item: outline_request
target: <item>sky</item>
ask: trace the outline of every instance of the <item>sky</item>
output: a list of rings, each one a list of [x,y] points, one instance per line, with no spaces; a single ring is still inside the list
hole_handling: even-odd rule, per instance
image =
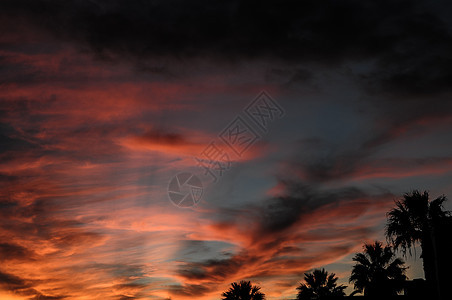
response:
[[[0,10],[0,299],[47,299],[182,299],[217,300],[233,281],[250,280],[261,287],[268,299],[293,299],[304,273],[320,267],[336,274],[350,293],[354,289],[348,281],[353,263],[352,258],[366,242],[385,241],[386,214],[403,194],[414,189],[428,190],[433,199],[444,194],[452,198],[452,53],[452,7],[449,1],[285,1],[170,1],[2,0]],[[416,257],[407,259],[409,279],[423,277],[419,248]],[[452,209],[450,200],[444,208]]]

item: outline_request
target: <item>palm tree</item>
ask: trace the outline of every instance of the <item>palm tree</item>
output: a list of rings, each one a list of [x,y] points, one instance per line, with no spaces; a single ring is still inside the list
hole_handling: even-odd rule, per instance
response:
[[[356,263],[353,267],[349,281],[354,283],[355,290],[362,292],[364,291],[364,296],[384,296],[397,295],[397,293],[403,289],[403,284],[406,279],[405,272],[404,262],[401,258],[396,258],[394,253],[391,248],[388,246],[383,247],[381,242],[376,241],[374,244],[365,244],[363,248],[365,252],[356,254],[353,259]]]
[[[260,290],[261,289],[259,286],[251,285],[251,281],[240,281],[239,283],[233,282],[231,286],[228,291],[222,293],[222,300],[265,300],[265,294],[261,293]]]
[[[347,287],[343,285],[337,286],[337,278],[334,273],[329,274],[325,269],[316,269],[311,273],[305,273],[305,278],[304,276],[305,283],[300,283],[299,287],[297,287],[298,293],[297,300],[308,300],[321,299],[322,297],[337,296],[345,296],[344,289]]]
[[[430,286],[438,282],[437,273],[434,234],[435,227],[446,217],[451,213],[444,210],[443,203],[447,200],[445,196],[438,197],[434,200],[430,201],[428,192],[425,191],[421,194],[417,189],[411,193],[406,193],[401,200],[395,201],[396,207],[387,213],[388,219],[386,227],[386,236],[393,244],[395,249],[401,248],[404,254],[409,250],[409,254],[412,254],[411,249],[418,243],[420,244],[422,253],[423,265],[425,277]]]

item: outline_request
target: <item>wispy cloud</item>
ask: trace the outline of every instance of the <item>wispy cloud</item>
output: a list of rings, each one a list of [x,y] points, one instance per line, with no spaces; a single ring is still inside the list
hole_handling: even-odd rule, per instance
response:
[[[450,92],[451,25],[443,9],[423,1],[381,1],[372,4],[356,1],[323,3],[287,1],[275,8],[270,1],[234,1],[215,5],[202,1],[165,3],[157,1],[136,4],[119,1],[12,1],[0,3],[0,25],[5,28],[0,45],[0,299],[217,299],[232,281],[248,279],[261,285],[269,298],[292,297],[304,271],[340,262],[336,274],[347,275],[350,262],[345,260],[366,241],[383,238],[381,231],[386,212],[400,194],[414,188],[433,189],[432,194],[451,194],[450,177],[452,166],[450,131],[452,127]],[[268,91],[287,112],[265,132],[255,126],[260,138],[241,157],[231,152],[232,167],[216,183],[205,184],[203,201],[193,209],[179,209],[167,201],[168,180],[183,170],[203,172],[194,159],[213,141],[221,143],[217,135],[238,115],[255,125],[242,111],[262,89]]]

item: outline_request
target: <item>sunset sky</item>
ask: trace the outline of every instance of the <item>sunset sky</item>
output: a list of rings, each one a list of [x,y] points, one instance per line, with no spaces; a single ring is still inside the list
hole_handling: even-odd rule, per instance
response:
[[[443,194],[452,198],[452,7],[450,1],[332,1],[195,1],[0,0],[0,300],[33,299],[116,300],[135,299],[218,299],[232,281],[249,280],[259,285],[270,300],[293,299],[304,272],[320,267],[337,274],[340,282],[348,285],[354,254],[362,250],[363,242],[384,241],[385,214],[399,197],[413,189],[428,190],[434,199]],[[175,206],[168,197],[170,179],[182,172],[193,174],[202,181],[203,194],[196,206],[185,208]],[[215,145],[227,160],[214,162],[228,165],[215,179],[198,160],[209,146]],[[237,155],[225,141],[239,119],[254,135],[254,140],[241,139],[247,148]],[[247,114],[246,108],[257,104],[270,103],[275,109],[263,128]],[[417,258],[407,258],[409,279],[424,277],[418,247]],[[446,202],[446,209],[452,209],[452,202]]]

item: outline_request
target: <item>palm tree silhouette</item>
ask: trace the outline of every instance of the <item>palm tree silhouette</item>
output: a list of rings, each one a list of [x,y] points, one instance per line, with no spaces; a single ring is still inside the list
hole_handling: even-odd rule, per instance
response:
[[[260,290],[261,289],[259,286],[251,285],[251,281],[240,281],[239,283],[233,282],[231,286],[228,291],[222,293],[222,300],[265,300],[265,294],[261,293]]]
[[[311,273],[305,273],[305,278],[304,276],[305,283],[300,283],[299,287],[297,287],[298,293],[297,300],[309,300],[320,299],[324,297],[337,296],[345,296],[344,289],[347,287],[343,285],[337,286],[337,278],[334,273],[329,274],[325,269],[316,269]]]
[[[406,279],[405,272],[404,262],[401,258],[396,258],[394,253],[391,248],[388,246],[383,247],[381,242],[376,241],[374,244],[366,244],[363,246],[364,252],[356,254],[353,259],[356,263],[353,267],[349,281],[354,283],[355,290],[362,292],[364,291],[364,296],[386,296],[397,295],[397,292],[402,290]]]
[[[447,200],[445,196],[438,197],[434,200],[430,201],[428,192],[425,191],[421,194],[417,189],[410,193],[406,193],[401,200],[395,202],[396,206],[387,214],[388,220],[386,227],[386,236],[393,244],[395,249],[401,248],[404,254],[409,250],[409,254],[412,254],[411,249],[418,243],[420,243],[422,253],[423,265],[425,278],[430,286],[432,287],[438,283],[437,272],[437,258],[436,256],[434,234],[435,229],[445,217],[449,216],[450,212],[444,210],[443,203]]]

